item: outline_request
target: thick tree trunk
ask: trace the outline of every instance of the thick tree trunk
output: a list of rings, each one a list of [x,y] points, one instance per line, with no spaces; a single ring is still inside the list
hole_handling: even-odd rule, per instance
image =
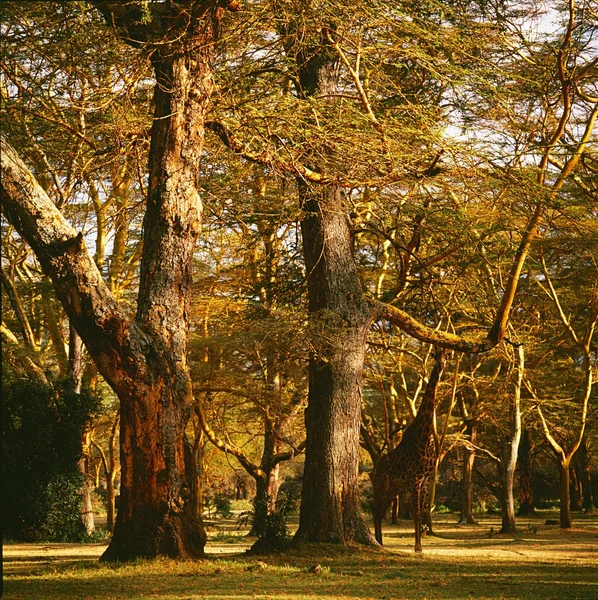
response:
[[[299,527],[295,536],[295,542],[316,542],[376,544],[361,513],[358,480],[360,422],[361,418],[361,388],[366,336],[373,317],[373,308],[363,295],[353,255],[349,212],[338,185],[332,184],[313,189],[302,179],[297,178],[301,207],[304,212],[301,226],[304,258],[307,272],[310,328],[313,348],[309,362],[308,406],[305,412],[306,446]],[[298,70],[298,93],[305,99],[320,94],[333,98],[338,88],[338,54],[321,36],[321,44],[314,49],[303,43],[295,57]],[[330,154],[326,147],[315,149],[315,154]]]
[[[190,504],[184,457],[184,433],[193,401],[191,385],[187,364],[187,346],[192,257],[199,230],[202,206],[199,196],[199,167],[204,135],[203,122],[212,88],[210,36],[203,32],[184,36],[185,48],[173,48],[168,45],[154,53],[152,60],[156,75],[155,112],[150,151],[150,178],[147,209],[144,220],[144,250],[141,266],[137,321],[157,342],[145,358],[148,368],[135,387],[135,397],[121,397],[121,484],[120,507],[111,544],[103,556],[104,560],[121,560],[140,555],[202,556],[206,538],[201,519]]]
[[[464,449],[464,454],[462,472],[462,480],[461,485],[462,489],[461,508],[459,523],[464,524],[477,524],[473,514],[473,474],[475,459],[475,449],[466,446]],[[470,419],[466,423],[466,431],[465,433],[472,445],[477,444],[477,421]]]
[[[121,400],[121,484],[120,507],[112,540],[102,559],[120,561],[163,554],[175,557],[202,556],[206,537],[201,521],[190,511],[185,469],[183,436],[193,398],[187,363],[187,343],[192,259],[201,219],[202,206],[199,195],[199,164],[203,146],[205,117],[212,90],[212,55],[221,9],[216,1],[149,4],[150,10],[155,11],[148,25],[140,17],[139,8],[133,4],[98,0],[94,3],[127,42],[149,49],[157,80],[155,91],[155,115],[151,137],[147,209],[144,220],[144,246],[136,321],[132,322],[110,294],[86,248],[82,237],[68,224],[9,146],[2,140],[2,204],[6,215],[33,248],[46,274],[50,275],[58,296],[99,370]],[[234,0],[228,1],[229,9],[238,6]]]
[[[560,484],[560,527],[563,529],[568,529],[572,527],[572,521],[570,505],[570,465],[568,461],[564,461],[559,457],[558,459]]]
[[[257,536],[259,538],[266,538],[268,534],[268,517],[274,513],[280,485],[279,465],[277,464],[271,469],[264,472],[264,477],[256,477],[256,495],[254,501],[254,520],[249,535]]]
[[[532,477],[533,461],[531,443],[531,431],[528,427],[523,430],[519,453],[519,499],[520,501],[519,516],[532,516],[535,512],[533,493]]]
[[[314,350],[310,356],[308,405],[305,415],[307,437],[299,528],[295,537],[296,541],[376,544],[361,514],[358,481],[359,447],[361,401],[360,396],[366,337],[371,319],[371,309],[362,293],[352,253],[349,218],[338,187],[330,187],[317,195],[300,183],[303,209],[306,215],[302,223],[303,246],[308,277],[308,289],[311,333]]]

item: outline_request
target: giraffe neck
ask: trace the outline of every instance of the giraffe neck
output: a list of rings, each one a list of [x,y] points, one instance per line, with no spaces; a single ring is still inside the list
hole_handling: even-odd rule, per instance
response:
[[[413,424],[416,429],[420,432],[427,429],[431,432],[433,425],[433,418],[436,402],[436,392],[441,374],[446,364],[446,356],[443,349],[437,352],[435,364],[430,376],[424,392],[424,396]]]

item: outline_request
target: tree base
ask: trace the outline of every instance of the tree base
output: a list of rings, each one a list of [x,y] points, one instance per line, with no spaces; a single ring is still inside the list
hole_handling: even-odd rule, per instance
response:
[[[161,556],[180,559],[187,558],[203,558],[205,554],[204,550],[207,538],[203,524],[198,520],[188,516],[184,517],[176,515],[165,517],[158,522],[154,521],[153,528],[148,520],[138,518],[127,523],[122,523],[117,519],[115,530],[111,543],[100,558],[100,562],[127,562],[142,558],[154,558]]]
[[[291,546],[291,540],[279,540],[273,541],[266,538],[259,538],[246,552],[247,555],[254,556],[259,556],[277,554],[282,554],[289,550]]]

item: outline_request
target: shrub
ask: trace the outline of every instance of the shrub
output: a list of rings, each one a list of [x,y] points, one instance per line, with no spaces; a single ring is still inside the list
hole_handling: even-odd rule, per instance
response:
[[[4,373],[2,414],[3,426],[3,454],[2,475],[4,486],[3,511],[5,534],[10,539],[26,541],[82,541],[85,533],[80,522],[82,477],[78,469],[81,447],[82,430],[98,407],[98,401],[88,393],[74,394],[62,381],[50,386],[41,386],[18,377],[8,369]]]

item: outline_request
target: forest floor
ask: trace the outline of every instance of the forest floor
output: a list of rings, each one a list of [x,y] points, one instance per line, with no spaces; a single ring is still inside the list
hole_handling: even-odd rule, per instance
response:
[[[457,526],[455,514],[439,515],[434,520],[435,535],[423,537],[424,552],[419,557],[413,553],[413,526],[408,520],[384,528],[385,550],[344,549],[328,545],[316,545],[279,555],[257,558],[243,553],[252,543],[244,530],[237,530],[235,520],[213,521],[206,550],[209,558],[201,561],[154,560],[123,564],[100,564],[97,560],[105,548],[105,544],[5,544],[3,549],[4,595],[7,600],[107,600],[118,599],[147,600],[247,599],[298,600],[321,598],[326,600],[349,599],[493,599],[598,600],[598,516],[574,514],[574,528],[565,532],[556,525],[545,524],[547,520],[558,520],[558,513],[541,512],[537,517],[518,520],[519,531],[513,535],[498,534],[500,522],[498,517],[480,516],[478,525]]]

